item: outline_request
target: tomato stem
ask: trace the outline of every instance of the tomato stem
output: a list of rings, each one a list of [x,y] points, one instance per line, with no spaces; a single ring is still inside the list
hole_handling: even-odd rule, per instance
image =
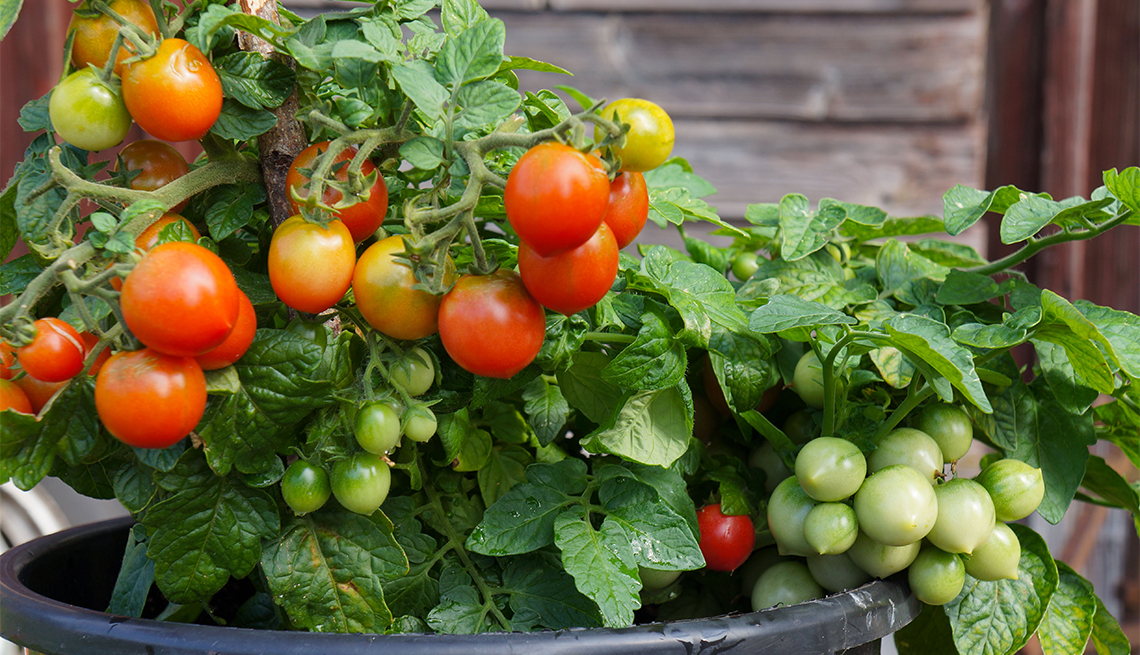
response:
[[[1091,239],[1127,221],[1132,215],[1132,209],[1124,208],[1120,213],[1100,224],[1092,225],[1087,229],[1076,231],[1062,231],[1040,238],[1031,238],[1025,246],[1013,253],[991,263],[963,270],[967,272],[989,275],[1004,271],[1029,259],[1042,250],[1051,246],[1072,241],[1086,240]]]

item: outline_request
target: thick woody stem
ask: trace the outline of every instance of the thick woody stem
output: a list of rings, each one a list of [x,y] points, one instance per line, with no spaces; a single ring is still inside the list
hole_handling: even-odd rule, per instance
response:
[[[264,181],[270,206],[271,217],[274,225],[279,225],[291,215],[288,191],[285,181],[290,165],[295,158],[308,144],[304,128],[295,116],[299,106],[297,93],[295,89],[282,105],[272,111],[277,117],[277,124],[258,139]],[[275,52],[272,46],[262,39],[248,33],[238,31],[239,47],[243,50],[258,53],[295,68],[295,63],[289,58]],[[279,24],[279,18],[276,0],[240,0],[243,13],[257,16]]]

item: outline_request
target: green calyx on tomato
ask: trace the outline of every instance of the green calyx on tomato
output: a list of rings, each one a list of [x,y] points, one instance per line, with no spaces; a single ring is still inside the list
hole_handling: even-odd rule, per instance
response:
[[[366,159],[361,164],[359,173],[363,181],[372,180],[370,185],[360,190],[351,203],[346,202],[344,193],[336,187],[346,188],[350,184],[349,175],[350,163],[359,151],[355,146],[346,147],[332,160],[330,171],[338,185],[325,184],[320,199],[309,201],[311,180],[310,176],[324,153],[328,151],[330,142],[326,141],[310,145],[299,153],[290,166],[286,178],[290,207],[294,214],[301,213],[302,204],[320,205],[331,209],[334,217],[342,221],[352,235],[354,242],[361,242],[373,235],[382,224],[387,211],[388,201],[388,190],[383,177],[372,162]]]

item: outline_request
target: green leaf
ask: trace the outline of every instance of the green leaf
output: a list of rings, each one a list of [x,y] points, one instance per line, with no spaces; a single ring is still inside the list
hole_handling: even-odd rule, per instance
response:
[[[621,350],[603,371],[603,379],[615,385],[638,390],[654,390],[675,386],[683,380],[687,364],[686,348],[677,340],[659,305],[653,306],[641,316],[643,323],[634,342]]]
[[[923,279],[929,279],[938,282],[944,281],[950,270],[911,251],[906,243],[890,238],[880,249],[877,255],[875,264],[878,275],[885,293],[896,293],[908,283]]]
[[[831,212],[835,208],[842,210],[844,214],[844,219],[866,226],[878,226],[884,224],[888,217],[887,213],[880,208],[855,204],[827,198],[820,199],[819,208],[821,213],[826,211]]]
[[[906,388],[912,381],[916,368],[914,364],[896,348],[890,346],[871,350],[868,355],[885,382],[896,389]]]
[[[1103,173],[1103,178],[1105,185],[1108,189],[1121,203],[1135,214],[1140,215],[1140,167],[1132,166],[1121,172],[1114,168]]]
[[[1097,655],[1130,655],[1131,647],[1127,637],[1123,632],[1115,618],[1108,612],[1101,600],[1097,596],[1091,639],[1096,649]]]
[[[122,561],[107,611],[111,614],[138,618],[142,616],[148,594],[155,579],[155,563],[146,556],[146,533],[145,526],[136,523],[131,529],[127,542]]]
[[[770,297],[766,304],[756,309],[749,318],[749,328],[755,332],[771,334],[802,327],[812,328],[823,325],[853,325],[859,323],[856,319],[817,302],[805,300],[795,295],[782,294]]]
[[[586,351],[580,351],[573,356],[573,364],[569,369],[557,373],[558,386],[569,405],[593,422],[599,424],[603,423],[619,404],[622,394],[621,388],[604,380],[603,373],[611,361],[609,357],[602,353]]]
[[[1017,580],[1002,580],[994,582],[979,581],[967,575],[965,587],[958,598],[944,606],[951,625],[955,644],[960,655],[994,655],[1012,653],[1024,647],[1043,619],[1050,601],[1058,585],[1058,571],[1044,540],[1029,528],[1016,524],[1010,524],[1022,545]]]
[[[971,267],[985,264],[986,260],[971,246],[964,244],[931,238],[918,240],[910,245],[913,251],[938,264],[950,267]]]
[[[0,195],[0,260],[7,262],[12,249],[19,240],[15,204],[17,192],[17,184],[10,184]],[[0,294],[7,295],[4,291]]]
[[[444,165],[444,149],[443,142],[432,137],[420,136],[409,140],[400,147],[400,155],[414,167],[425,170],[432,170]]]
[[[1130,377],[1136,380],[1140,379],[1140,317],[1134,314],[1096,305],[1084,300],[1076,300],[1073,305],[1096,329],[1099,334],[1098,340],[1108,345],[1107,351],[1120,368]]]
[[[530,70],[534,71],[573,75],[571,72],[556,65],[536,60],[527,57],[509,56],[502,61],[495,75],[508,71],[515,70]]]
[[[205,216],[209,233],[214,240],[219,242],[231,236],[238,230],[251,224],[255,217],[254,206],[266,201],[265,189],[260,185],[245,185],[225,184],[213,188],[205,194],[206,215]]]
[[[231,98],[226,98],[223,102],[221,113],[211,128],[210,132],[224,139],[231,139],[241,141],[249,140],[266,132],[273,128],[277,122],[277,118],[273,113],[263,110],[250,108]]]
[[[515,444],[504,447],[497,446],[492,449],[487,464],[478,470],[477,479],[484,504],[489,507],[516,485],[525,480],[525,470],[528,465],[534,462],[533,456],[525,449]]]
[[[1057,588],[1051,598],[1045,615],[1037,631],[1037,635],[1044,655],[1067,655],[1073,653],[1083,653],[1093,629],[1094,616],[1097,610],[1097,599],[1092,584],[1079,575],[1070,567],[1062,562],[1057,562],[1058,576]]]
[[[39,98],[28,102],[21,109],[17,122],[25,132],[37,132],[43,130],[52,130],[50,115],[50,91]]]
[[[481,469],[486,463],[491,454],[492,446],[491,435],[486,431],[474,425],[469,416],[468,411],[465,407],[456,413],[439,416],[438,434],[445,451],[445,464],[449,463],[456,471],[475,471]]]
[[[949,271],[943,283],[938,290],[936,299],[939,304],[946,305],[969,305],[982,303],[1007,294],[1012,289],[1012,283],[1005,283],[999,284],[988,276],[954,269]]]
[[[542,377],[538,377],[526,386],[523,392],[524,410],[539,442],[543,446],[547,446],[561,435],[568,419],[570,408],[559,386],[551,383]]]
[[[1030,194],[1009,207],[1000,225],[1000,236],[1002,243],[1009,244],[1017,243],[1035,235],[1042,229],[1058,220],[1061,214],[1082,204],[1080,199],[1076,198],[1058,202],[1041,195]],[[1091,209],[1095,211],[1109,203],[1102,202],[1084,203],[1086,208],[1092,205]]]
[[[918,617],[897,632],[893,636],[898,655],[958,655],[949,621],[943,608],[924,604]]]
[[[924,362],[944,377],[968,399],[984,413],[992,413],[992,408],[975,369],[971,353],[950,339],[946,325],[925,317],[909,314],[901,314],[884,322],[883,326],[891,336],[891,343],[909,356],[917,363]]]
[[[1113,401],[1094,407],[1096,421],[1103,426],[1103,430],[1098,436],[1117,445],[1135,466],[1140,468],[1140,441],[1136,435],[1140,433],[1140,414],[1130,408],[1125,402]]]
[[[1042,290],[1041,299],[1043,317],[1032,337],[1037,340],[1047,341],[1063,348],[1076,374],[1085,384],[1102,393],[1111,394],[1115,389],[1115,380],[1104,353],[1115,359],[1113,346],[1100,332],[1095,325],[1066,300],[1050,290]]]
[[[729,405],[738,411],[745,411],[756,407],[765,393],[775,382],[776,372],[769,362],[776,347],[770,339],[715,329],[709,345],[709,354],[714,372]]]
[[[633,623],[634,610],[640,607],[639,589],[641,585],[637,572],[637,565],[630,536],[619,522],[606,518],[598,530],[592,525],[584,507],[576,505],[558,516],[555,522],[555,542],[561,552],[564,568],[574,579],[578,589],[597,604],[605,627],[627,627]]]
[[[1038,362],[1044,378],[1052,390],[1053,395],[1067,412],[1074,414],[1084,414],[1100,396],[1097,391],[1083,384],[1077,374],[1063,348],[1044,341],[1032,340],[1038,357]],[[1089,347],[1095,350],[1095,345]]]
[[[869,240],[929,234],[940,234],[945,232],[944,224],[941,219],[933,216],[919,216],[917,217],[890,217],[882,224],[877,226],[863,225],[853,221],[845,221],[839,228],[840,234],[860,242]]]
[[[1015,329],[1003,324],[985,325],[977,323],[967,323],[954,329],[952,336],[955,342],[967,346],[989,349],[1008,349],[1025,342],[1028,338],[1028,329]]]
[[[457,104],[462,108],[455,117],[455,127],[471,129],[490,124],[497,124],[514,112],[520,106],[521,98],[518,92],[499,82],[491,80],[482,80],[463,86],[457,97]]]
[[[166,597],[173,602],[183,604],[206,600],[223,587],[230,577],[243,578],[251,572],[261,558],[261,541],[279,531],[279,519],[274,501],[265,491],[251,488],[235,479],[212,476],[195,450],[184,456],[178,467],[184,474],[170,478],[173,495],[151,507],[142,519],[148,530],[148,555],[155,563],[156,582]]]
[[[271,591],[288,614],[293,627],[319,632],[382,633],[393,620],[384,599],[383,582],[397,579],[408,572],[408,560],[393,535],[392,525],[380,511],[369,517],[342,510],[323,510],[301,517],[294,517],[282,527],[280,536],[266,544],[261,563]]]
[[[30,245],[48,246],[53,240],[51,226],[55,213],[61,206],[66,196],[65,190],[56,184],[45,192],[39,193],[52,179],[50,168],[44,155],[25,160],[21,166],[14,205],[16,210],[16,220],[19,233]]]
[[[31,254],[26,254],[20,257],[7,261],[0,266],[0,295],[20,294],[44,269]]]
[[[694,173],[692,168],[687,161],[679,157],[674,157],[669,159],[659,167],[644,173],[646,185],[649,189],[675,187],[681,187],[688,191],[689,195],[694,198],[703,198],[717,193],[717,189],[707,180]]]
[[[233,466],[243,473],[254,474],[274,468],[279,453],[289,453],[296,424],[314,410],[332,404],[332,386],[318,374],[323,363],[324,348],[300,335],[282,330],[260,329],[243,358],[234,365],[242,383],[241,392],[212,401],[199,428],[199,434],[205,444],[205,453],[211,467],[220,474],[227,474]]]
[[[989,193],[960,185],[957,185],[946,193],[943,198],[944,210],[945,231],[952,235],[958,235],[976,223],[988,211],[1003,213],[1023,196],[1023,192],[1012,186],[1005,186]]]
[[[582,461],[573,458],[550,464],[534,464],[528,467],[526,473],[527,482],[516,485],[485,511],[481,521],[465,542],[468,549],[481,554],[499,556],[527,553],[554,543],[555,521],[564,508],[574,500],[573,495],[582,493],[586,484],[586,467]]]
[[[556,630],[600,626],[601,622],[596,605],[576,588],[574,579],[548,557],[529,556],[509,559],[504,567],[502,592],[508,595],[512,612],[512,630],[532,630],[542,627]]]
[[[214,60],[214,66],[221,80],[225,96],[233,98],[245,106],[256,109],[272,109],[281,105],[291,94],[297,77],[292,69],[282,63],[253,52],[236,52]]]
[[[0,0],[0,39],[4,38],[16,20],[22,6],[23,0]]]
[[[604,481],[599,490],[599,499],[608,517],[606,521],[619,522],[631,539],[637,565],[662,570],[695,570],[703,567],[705,562],[696,538],[685,519],[664,502],[653,487],[636,479],[620,466],[608,466],[597,473]]]
[[[391,67],[391,74],[398,83],[402,91],[429,120],[437,121],[443,116],[443,106],[448,97],[446,90],[435,78],[433,70],[429,64],[420,60],[417,60]]]
[[[480,6],[476,0],[443,0],[441,10],[441,21],[446,34],[450,36],[456,36],[466,29],[486,19],[489,15]],[[420,14],[424,13],[436,3],[423,0],[412,4],[422,5],[427,4],[427,9],[421,10]]]
[[[450,567],[441,574],[440,585],[441,591],[439,604],[433,608],[426,618],[428,625],[437,632],[445,634],[475,634],[490,630],[489,609],[474,586],[470,574],[465,570],[458,567]]]
[[[496,73],[503,60],[503,48],[505,40],[505,26],[500,19],[484,19],[463,30],[454,38],[446,41],[437,56],[435,68],[435,77],[440,84],[445,86],[450,85],[457,89],[468,82],[485,79]]]
[[[634,391],[624,395],[617,411],[594,431],[583,439],[583,446],[593,452],[607,452],[638,463],[668,467],[688,450],[693,428],[692,398],[686,385],[678,385],[673,387],[649,391]]]
[[[1045,486],[1045,495],[1037,511],[1049,522],[1055,524],[1062,519],[1084,476],[1089,453],[1088,447],[1096,442],[1092,412],[1079,416],[1068,413],[1040,380],[1032,384],[1033,401],[1026,400],[1026,416],[1018,416],[1021,428],[1016,448],[1005,454],[1042,469]]]
[[[99,443],[100,428],[94,409],[93,378],[82,379],[76,378],[63,387],[43,411],[40,419],[30,415],[8,412],[3,415],[3,428],[0,432],[0,480],[11,480],[19,488],[26,491],[31,489],[50,473],[57,455],[61,455],[73,466],[78,465]]]
[[[1085,489],[1117,507],[1124,509],[1134,515],[1140,515],[1140,493],[1118,472],[1107,464],[1101,456],[1092,455],[1088,459],[1083,480],[1080,485]]]
[[[828,243],[831,233],[843,222],[847,215],[846,210],[837,203],[821,204],[817,212],[811,211],[807,198],[799,194],[787,194],[779,202],[779,222],[781,237],[781,257],[788,261],[796,261],[822,248]]]

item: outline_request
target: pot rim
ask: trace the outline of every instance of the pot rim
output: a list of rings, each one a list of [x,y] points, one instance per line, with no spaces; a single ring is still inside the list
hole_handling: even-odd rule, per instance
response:
[[[904,583],[876,580],[859,588],[795,606],[775,608],[751,613],[637,625],[625,628],[589,628],[467,635],[433,634],[352,634],[275,631],[166,622],[114,615],[63,603],[30,590],[20,579],[22,571],[48,552],[82,548],[83,542],[127,530],[136,522],[129,516],[68,529],[21,544],[0,555],[0,635],[19,644],[48,653],[183,655],[261,655],[270,651],[277,655],[310,655],[315,652],[342,655],[372,654],[379,646],[401,655],[468,655],[518,653],[530,655],[555,655],[587,652],[591,655],[624,655],[641,652],[693,654],[709,649],[720,652],[748,640],[750,653],[832,653],[878,640],[899,630],[917,616],[922,606]]]

